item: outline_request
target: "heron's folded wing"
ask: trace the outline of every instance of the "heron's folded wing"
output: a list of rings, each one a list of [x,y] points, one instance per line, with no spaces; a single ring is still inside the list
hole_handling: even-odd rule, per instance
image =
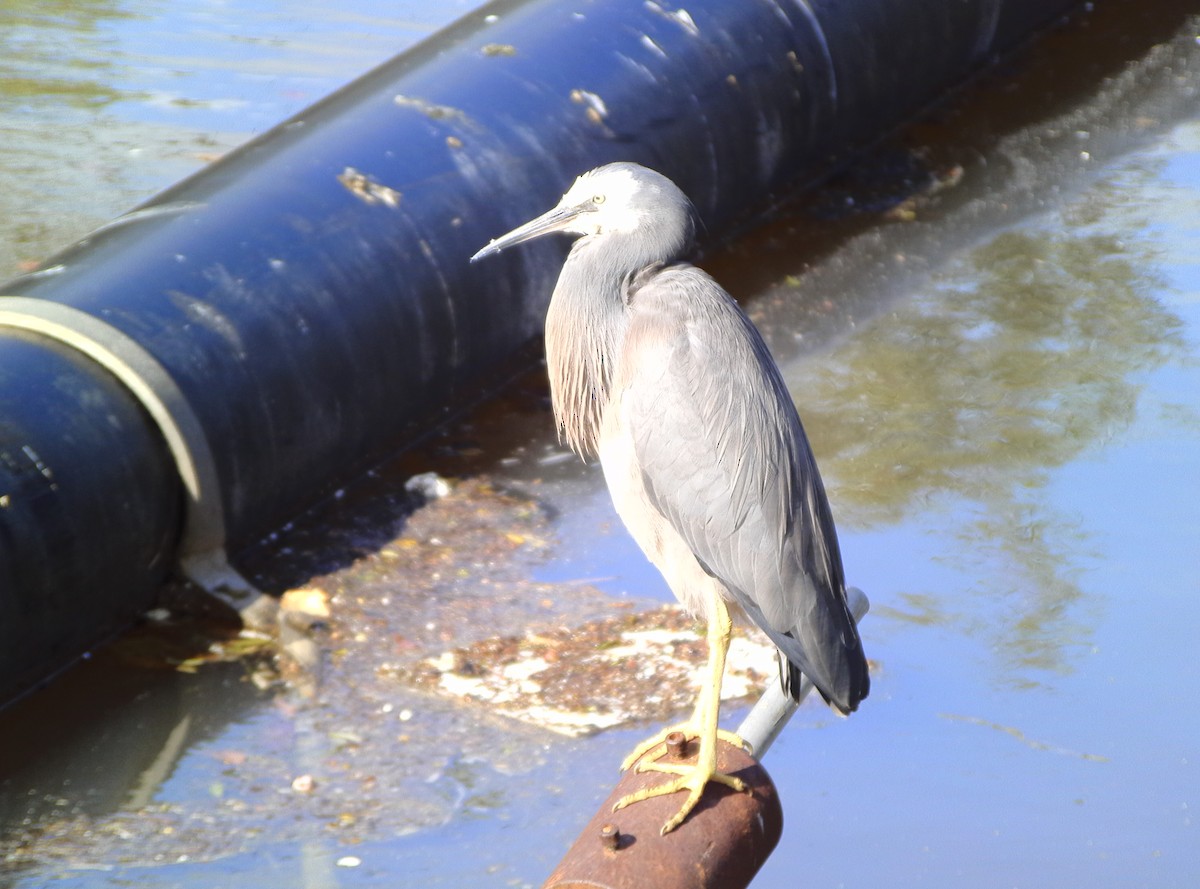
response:
[[[703,272],[686,265],[663,268],[630,294],[631,320],[617,375],[624,421],[629,428],[648,497],[689,545],[701,564],[728,587],[745,610],[816,681],[846,673],[845,658],[861,656],[861,647],[844,599],[844,583],[836,533],[818,471],[787,389],[759,333],[723,290]],[[803,650],[797,654],[787,640],[795,640]]]

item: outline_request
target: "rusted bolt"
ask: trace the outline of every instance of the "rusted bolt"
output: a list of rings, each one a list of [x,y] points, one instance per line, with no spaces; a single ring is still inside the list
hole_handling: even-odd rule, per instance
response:
[[[611,823],[606,823],[601,827],[599,835],[601,843],[605,849],[616,851],[619,847],[621,836],[617,826]]]
[[[683,732],[677,731],[673,731],[666,736],[665,742],[670,760],[682,760],[686,757],[687,747],[687,737]]]

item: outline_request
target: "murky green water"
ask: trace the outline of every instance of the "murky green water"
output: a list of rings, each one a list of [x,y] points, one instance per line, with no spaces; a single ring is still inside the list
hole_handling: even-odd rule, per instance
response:
[[[957,184],[890,216],[791,216],[713,258],[710,268],[744,299],[781,357],[830,487],[849,578],[873,600],[863,637],[877,669],[871,697],[851,720],[836,720],[817,705],[803,708],[766,761],[785,801],[786,837],[755,886],[1181,887],[1200,884],[1200,709],[1197,705],[1200,579],[1200,21],[1165,3],[1154,21],[1122,7],[1048,43],[1041,56],[974,90],[961,108],[905,137],[933,169],[961,168]],[[8,4],[0,23],[0,276],[41,257],[409,43],[455,10],[343,8],[201,5],[183,13],[164,3]],[[280,821],[250,836],[221,782],[228,751],[269,750],[304,761],[274,704],[225,674],[162,696],[202,726],[159,772],[97,775],[86,763],[134,740],[150,715],[128,701],[87,715],[96,739],[60,766],[76,783],[59,788],[64,810],[87,809],[101,835],[113,807],[185,806],[197,821],[236,821],[240,833],[190,859],[60,861],[14,878],[16,886],[507,886],[539,883],[605,793],[618,761],[641,731],[611,732],[582,742],[537,744],[528,760],[452,739],[431,766],[426,795],[392,803],[449,813],[411,831],[362,829],[354,847],[320,828],[298,842]],[[545,428],[520,439],[517,459],[493,441],[478,441],[492,472],[518,483],[542,477],[559,542],[540,579],[589,578],[610,595],[670,596],[617,527],[597,470],[538,460],[551,442]],[[347,854],[362,859],[357,868],[335,866]]]
[[[13,0],[0,7],[0,169],[5,187],[0,190],[0,278],[12,277],[18,265],[39,260],[303,108],[478,5],[467,1],[323,4],[266,0],[232,5],[214,0],[179,5],[161,0],[96,0],[51,2]]]

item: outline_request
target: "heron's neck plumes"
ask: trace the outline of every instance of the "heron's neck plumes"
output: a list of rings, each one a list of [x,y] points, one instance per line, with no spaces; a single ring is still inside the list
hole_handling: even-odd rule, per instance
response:
[[[599,239],[584,238],[575,244],[561,272],[547,314],[545,339],[553,408],[561,438],[581,456],[597,455],[603,412],[608,403],[614,370],[612,363],[619,354],[627,320],[623,289],[628,263],[601,262],[601,258],[610,259],[612,254],[601,253]]]

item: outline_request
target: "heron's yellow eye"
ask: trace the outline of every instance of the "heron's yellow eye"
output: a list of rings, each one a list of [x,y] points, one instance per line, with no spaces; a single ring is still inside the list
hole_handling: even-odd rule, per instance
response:
[[[605,196],[602,194],[597,194],[592,197],[592,203],[598,205],[603,204],[605,200]]]

